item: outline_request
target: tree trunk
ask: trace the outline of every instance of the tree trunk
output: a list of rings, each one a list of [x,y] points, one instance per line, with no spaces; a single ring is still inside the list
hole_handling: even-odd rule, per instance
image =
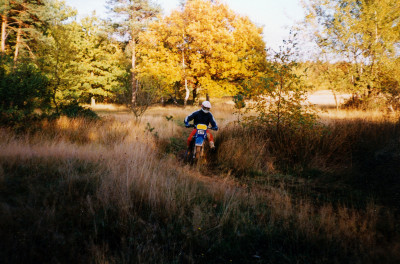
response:
[[[188,87],[187,80],[186,78],[185,81],[185,89],[186,93],[184,101],[184,105],[186,108],[187,102],[188,100],[190,95],[190,91]]]
[[[186,75],[186,69],[184,53],[184,49],[182,49],[182,68],[184,69],[185,85],[185,93],[186,91],[184,102],[184,107],[186,107],[188,99],[189,99],[190,92],[188,88],[188,85]],[[182,37],[184,40],[184,35]]]
[[[7,21],[7,17],[6,15],[2,15],[2,19],[1,32],[1,52],[4,53],[5,53],[5,47],[6,35]]]
[[[52,90],[52,99],[55,106],[56,113],[59,113],[59,108],[57,103],[56,96],[57,88],[54,88],[53,92]],[[57,87],[59,86],[54,86]]]
[[[206,101],[210,101],[210,98],[208,93],[206,93]]]
[[[193,100],[193,106],[195,104],[195,100],[197,96],[197,88],[195,87],[192,92]]]
[[[19,52],[19,48],[21,40],[22,30],[22,23],[23,22],[19,21],[19,27],[18,25],[17,35],[15,51],[14,56],[14,62],[15,64],[18,58]]]
[[[337,112],[339,108],[338,103],[337,96],[334,90],[332,89],[331,91],[334,97],[334,98],[335,103],[336,107]]]
[[[135,73],[136,66],[136,45],[135,40],[133,40],[131,41],[132,49],[132,68],[131,73],[132,97],[131,102],[133,107],[134,106],[136,105],[137,95],[137,91],[136,72]]]

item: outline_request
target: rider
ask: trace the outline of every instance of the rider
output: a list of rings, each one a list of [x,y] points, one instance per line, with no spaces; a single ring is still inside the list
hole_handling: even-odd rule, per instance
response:
[[[198,124],[203,124],[207,125],[211,124],[211,129],[217,131],[218,129],[216,122],[211,112],[210,113],[211,103],[208,101],[204,101],[202,104],[202,109],[199,110],[194,112],[186,117],[184,121],[186,127],[190,127],[189,123],[192,119],[195,126]],[[207,134],[209,141],[210,146],[213,150],[215,148],[212,134],[207,130]],[[195,128],[190,135],[187,142],[189,148],[193,137],[196,133],[197,129]]]

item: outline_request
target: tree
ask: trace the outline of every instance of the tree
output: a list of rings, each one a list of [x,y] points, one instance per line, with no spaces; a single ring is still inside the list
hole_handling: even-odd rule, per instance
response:
[[[61,102],[65,103],[75,101],[83,103],[90,101],[91,98],[103,101],[109,101],[114,100],[116,91],[121,85],[120,80],[125,73],[125,59],[123,52],[118,43],[112,42],[104,31],[105,26],[101,25],[99,19],[94,16],[89,16],[78,22],[73,21],[68,23],[56,24],[51,27],[48,32],[48,40],[42,49],[40,64],[43,70],[48,76],[51,81],[51,86],[53,89],[53,101],[56,106]]]
[[[93,15],[82,19],[75,33],[74,42],[77,52],[76,57],[74,60],[77,66],[77,76],[78,82],[68,89],[75,91],[77,98],[82,102],[87,102],[90,98],[97,99],[102,101],[107,100],[109,101],[114,98],[114,92],[120,85],[119,79],[123,76],[125,71],[124,62],[124,54],[119,44],[109,38],[105,31],[105,25],[101,25],[100,20]]]
[[[2,56],[8,57],[6,61],[13,60],[14,68],[9,74],[15,74],[16,79],[20,75],[27,80],[27,82],[14,79],[6,78],[9,81],[8,86],[9,92],[4,92],[5,94],[14,95],[18,97],[11,100],[12,103],[4,107],[14,107],[11,105],[16,105],[21,109],[21,103],[15,103],[21,99],[31,95],[36,100],[25,100],[22,107],[32,109],[28,105],[33,105],[37,106],[36,102],[40,101],[37,96],[42,96],[41,101],[48,103],[51,98],[55,98],[55,91],[60,79],[59,68],[59,62],[55,68],[55,63],[52,64],[54,56],[54,46],[50,46],[55,42],[51,35],[57,30],[59,37],[58,44],[68,40],[66,39],[62,40],[60,27],[62,27],[65,21],[76,13],[68,7],[62,2],[55,0],[40,1],[26,0],[16,0],[14,1],[2,1],[0,7],[2,19],[1,48]],[[74,53],[64,49],[64,56],[70,56]],[[60,61],[61,54],[59,52],[56,59]],[[17,95],[16,91],[22,92],[24,96]],[[32,81],[32,86],[28,83]]]
[[[49,79],[52,92],[52,101],[58,112],[58,106],[60,102],[70,99],[74,99],[73,92],[69,89],[78,83],[78,64],[74,62],[78,54],[78,50],[73,41],[76,36],[78,25],[75,23],[65,25],[55,25],[51,27],[46,44],[42,47],[41,51],[39,64],[43,72],[45,72]]]
[[[10,1],[8,0],[1,0],[0,3],[1,24],[1,38],[0,43],[1,41],[0,48],[1,48],[0,51],[4,54],[6,50],[6,46],[7,30],[9,18],[10,6]]]
[[[269,69],[264,77],[256,79],[252,79],[248,84],[246,96],[253,98],[254,104],[248,108],[255,111],[257,115],[248,117],[248,122],[255,123],[259,125],[273,127],[278,134],[284,131],[295,131],[299,129],[304,129],[312,127],[315,123],[316,117],[313,108],[307,105],[307,91],[309,90],[304,81],[304,74],[298,74],[297,70],[301,65],[296,61],[298,52],[296,43],[293,38],[285,42],[286,45],[278,52],[269,60]]]
[[[368,96],[387,90],[384,86],[387,73],[392,61],[399,57],[398,51],[396,48],[400,43],[400,2],[396,0],[336,0],[332,1],[322,0],[304,0],[307,13],[306,20],[306,25],[310,28],[312,28],[315,41],[323,53],[328,54],[331,60],[344,61],[350,64],[349,75],[353,93],[359,93]]]
[[[136,105],[137,82],[136,73],[136,60],[137,46],[139,42],[139,33],[145,30],[149,22],[155,19],[160,10],[159,7],[154,4],[149,0],[107,0],[109,10],[114,14],[115,20],[113,27],[121,39],[127,39],[129,43],[127,47],[131,57],[131,77],[132,97],[131,104]]]
[[[174,94],[175,84],[180,82],[183,74],[181,71],[184,69],[181,62],[184,57],[182,46],[179,42],[183,38],[176,38],[176,35],[179,35],[179,28],[171,27],[167,25],[165,20],[161,20],[153,22],[149,25],[148,29],[139,36],[140,40],[140,44],[138,46],[138,61],[139,63],[137,69],[138,77],[146,79],[157,79],[163,84],[163,88],[160,92],[161,97],[163,97]]]
[[[190,0],[185,3],[180,10],[176,10],[169,16],[151,25],[148,31],[142,33],[139,38],[143,39],[139,48],[140,59],[139,70],[140,75],[162,75],[171,88],[175,82],[184,84],[185,102],[188,98],[188,92],[187,81],[192,88],[192,96],[194,101],[199,93],[212,96],[232,95],[237,93],[243,80],[260,76],[265,69],[265,44],[262,39],[262,29],[254,25],[247,17],[239,16],[229,9],[227,5],[223,4],[218,1]]]
[[[58,111],[59,102],[64,100],[69,92],[69,88],[72,87],[77,80],[77,63],[74,63],[78,49],[74,44],[74,40],[78,37],[77,33],[79,28],[78,24],[75,22],[66,23],[66,20],[76,15],[76,11],[63,3],[58,1],[48,2],[48,12],[51,16],[48,28],[46,31],[46,41],[42,41],[38,49],[36,62],[41,70],[46,75],[49,80],[53,105],[56,109]]]
[[[3,0],[0,8],[2,19],[1,42],[1,52],[5,54],[7,39],[9,39],[8,43],[10,47],[12,47],[14,54],[14,62],[16,63],[21,54],[21,50],[25,50],[30,57],[34,58],[35,54],[35,45],[39,42],[43,40],[43,35],[46,29],[50,13],[47,12],[47,2],[36,0],[21,0],[11,1]]]

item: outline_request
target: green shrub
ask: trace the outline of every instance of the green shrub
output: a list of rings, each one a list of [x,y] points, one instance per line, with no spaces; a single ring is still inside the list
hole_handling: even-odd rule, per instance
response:
[[[60,105],[59,109],[59,113],[68,117],[73,118],[79,118],[77,117],[92,119],[99,119],[99,117],[95,112],[88,108],[79,105],[78,101],[73,101],[73,102],[66,104],[64,104]]]
[[[51,95],[49,87],[49,82],[45,75],[32,63],[28,62],[23,62],[17,65],[13,65],[9,58],[5,56],[0,56],[0,111],[3,112],[18,110],[25,115],[29,115],[36,109],[40,109],[43,111],[50,109]]]
[[[16,65],[15,65],[10,57],[6,56],[0,56],[0,124],[4,126],[12,127],[17,130],[23,130],[42,118],[44,113],[50,112],[51,104],[51,92],[49,88],[49,82],[45,75],[32,63],[29,61],[23,61]]]

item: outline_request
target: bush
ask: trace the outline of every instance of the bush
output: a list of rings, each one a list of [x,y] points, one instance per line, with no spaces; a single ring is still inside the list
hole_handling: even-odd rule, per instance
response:
[[[44,112],[50,108],[51,94],[49,87],[49,82],[45,75],[39,71],[39,70],[33,63],[27,62],[23,62],[15,66],[9,58],[5,56],[0,56],[0,111],[3,112],[18,110],[25,115],[30,115],[36,109],[40,109]]]
[[[23,130],[30,126],[33,126],[36,121],[40,120],[44,116],[43,113],[47,113],[51,107],[51,92],[49,88],[49,82],[45,75],[32,63],[29,61],[24,61],[16,65],[15,65],[10,57],[6,56],[0,56],[0,124],[4,126],[12,127],[17,130]],[[38,113],[34,111],[39,109]]]
[[[37,121],[42,120],[42,118],[46,115],[42,115],[35,113],[30,113],[26,111],[22,110],[19,109],[15,107],[16,108],[12,108],[5,110],[0,111],[0,125],[8,127],[12,127],[15,131],[23,131],[27,129],[28,128],[34,129],[35,126],[39,125]]]
[[[77,117],[92,119],[99,119],[99,117],[95,112],[90,109],[80,106],[78,102],[77,101],[73,101],[73,102],[66,104],[64,104],[60,105],[59,109],[59,113],[68,117],[73,118],[79,118]]]
[[[361,97],[357,96],[354,96],[345,101],[343,105],[345,109],[350,109],[371,110],[382,110],[386,109],[392,105],[396,106],[394,101],[392,101],[384,96],[365,96]]]

